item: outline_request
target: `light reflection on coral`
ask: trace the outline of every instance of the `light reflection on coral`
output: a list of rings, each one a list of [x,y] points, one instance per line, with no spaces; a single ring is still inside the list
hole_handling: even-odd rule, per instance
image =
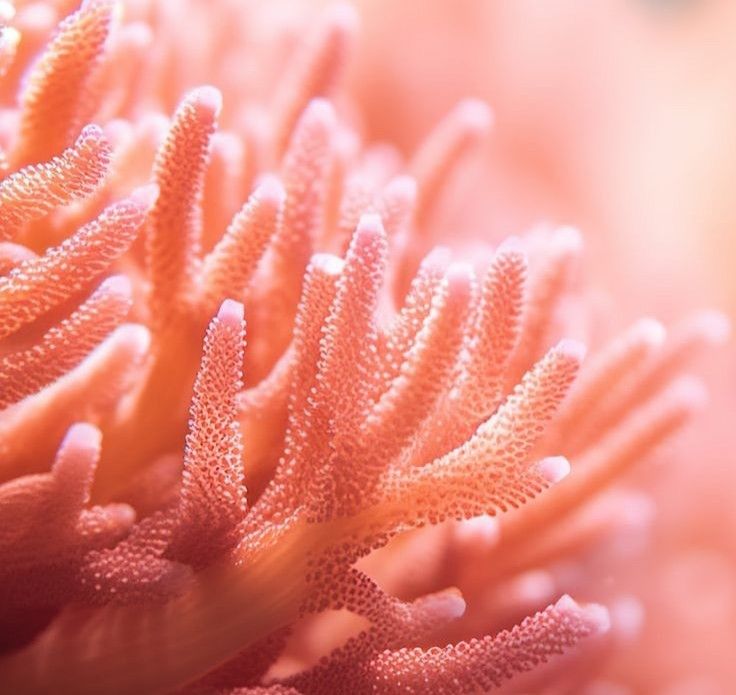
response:
[[[728,319],[700,306],[724,301],[730,278],[720,273],[710,214],[726,164],[710,122],[726,110],[719,71],[694,97],[699,67],[690,47],[703,37],[728,34],[713,23],[729,13],[723,6],[593,8],[566,1],[549,10],[530,2],[374,2],[320,7],[321,3],[135,0],[0,3],[3,180],[0,184],[0,405],[0,634],[0,680],[14,692],[362,693],[369,692],[719,693],[728,687],[735,607],[730,525],[716,526],[729,509],[715,497],[728,435],[722,403],[733,402],[733,367],[715,347],[728,340]],[[692,370],[711,376],[714,405]],[[667,320],[637,319],[643,309]]]

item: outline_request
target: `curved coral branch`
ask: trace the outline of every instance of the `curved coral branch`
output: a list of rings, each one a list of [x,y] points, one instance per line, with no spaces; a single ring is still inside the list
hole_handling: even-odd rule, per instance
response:
[[[33,68],[21,99],[21,118],[19,138],[12,152],[12,160],[16,166],[43,161],[61,153],[70,144],[70,139],[86,120],[94,106],[94,98],[87,89],[91,78],[101,58],[110,29],[114,0],[85,0],[81,8],[61,23],[57,34]]]

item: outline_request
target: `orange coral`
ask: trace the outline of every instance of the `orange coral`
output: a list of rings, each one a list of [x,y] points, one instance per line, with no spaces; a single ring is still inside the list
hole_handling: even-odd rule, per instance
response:
[[[113,3],[90,0],[60,26],[25,84],[11,151],[11,172],[0,185],[3,276],[0,280],[0,375],[1,519],[0,622],[4,639],[0,679],[11,692],[236,692],[240,693],[473,692],[556,677],[563,661],[606,648],[607,611],[565,597],[510,630],[441,647],[426,647],[466,610],[462,598],[448,589],[400,601],[355,564],[407,530],[475,519],[463,532],[488,536],[487,516],[501,515],[499,542],[486,548],[517,574],[560,547],[554,532],[625,466],[639,459],[681,425],[701,397],[698,385],[679,376],[688,357],[713,337],[713,319],[693,322],[667,342],[659,324],[641,322],[581,369],[585,348],[574,340],[557,340],[575,289],[572,270],[582,245],[573,229],[542,230],[482,251],[472,264],[453,260],[449,250],[427,250],[422,230],[441,191],[491,123],[486,107],[466,101],[432,134],[408,167],[384,149],[360,146],[341,111],[322,98],[335,90],[356,18],[348,10],[330,11],[281,84],[265,121],[243,119],[256,168],[279,172],[255,178],[231,162],[243,184],[242,196],[208,182],[208,167],[226,166],[215,132],[223,98],[215,87],[198,87],[183,98],[154,155],[149,133],[124,106],[111,126],[112,152],[99,127],[83,124],[89,105],[106,105],[104,64]],[[298,673],[269,672],[306,616],[345,607],[371,624],[315,665],[305,658]],[[152,184],[112,203],[137,181],[129,166],[137,148],[152,159]],[[224,231],[202,227],[226,211],[233,219]],[[66,429],[50,473],[41,472]],[[585,539],[585,526],[572,526],[573,543]]]

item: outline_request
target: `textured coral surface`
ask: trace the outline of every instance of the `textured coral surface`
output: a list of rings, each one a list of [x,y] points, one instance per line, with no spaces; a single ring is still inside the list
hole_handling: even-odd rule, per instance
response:
[[[597,669],[629,633],[639,605],[631,597],[609,607],[587,601],[598,593],[586,578],[586,562],[598,547],[624,536],[647,515],[646,500],[612,483],[679,429],[704,402],[704,386],[686,372],[704,346],[724,340],[728,327],[719,313],[699,312],[670,327],[645,317],[615,336],[595,337],[596,304],[579,272],[583,238],[571,227],[542,226],[493,246],[480,233],[472,244],[441,233],[442,211],[485,141],[494,116],[481,101],[465,99],[431,130],[409,158],[388,144],[367,140],[359,112],[342,83],[358,33],[358,16],[341,4],[296,23],[276,7],[222,0],[216,14],[203,2],[60,0],[0,5],[4,25],[0,39],[3,169],[0,204],[0,684],[11,693],[379,693],[580,692],[595,685]],[[550,567],[565,568],[586,601],[572,600]],[[595,348],[588,357],[580,336],[591,336]],[[183,16],[191,33],[177,31]]]

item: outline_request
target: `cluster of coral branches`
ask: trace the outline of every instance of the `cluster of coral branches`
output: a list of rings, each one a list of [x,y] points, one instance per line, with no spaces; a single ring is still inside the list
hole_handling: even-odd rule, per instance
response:
[[[703,396],[698,382],[682,375],[685,364],[721,328],[716,316],[698,315],[668,333],[653,320],[641,320],[583,362],[584,346],[563,336],[584,311],[575,268],[582,242],[573,229],[542,229],[476,253],[470,264],[433,245],[427,229],[450,178],[483,139],[492,119],[484,105],[468,101],[453,110],[406,163],[386,147],[363,145],[338,89],[356,20],[345,7],[329,11],[297,46],[285,40],[282,75],[258,110],[218,131],[223,94],[209,85],[186,92],[170,119],[148,113],[145,85],[165,81],[165,51],[173,30],[151,2],[146,20],[121,21],[111,0],[87,0],[76,12],[70,2],[22,3],[1,32],[3,178],[0,182],[0,627],[0,684],[11,693],[468,693],[574,683],[574,665],[607,648],[607,609],[563,597],[510,629],[449,644],[440,636],[466,609],[458,591],[440,585],[434,593],[398,599],[359,567],[366,556],[423,527],[456,528],[457,534],[423,536],[425,546],[472,537],[480,548],[492,516],[500,515],[494,552],[483,561],[514,574],[594,534],[586,524],[564,524],[618,475],[682,425]],[[361,615],[364,626],[318,661],[281,669],[285,655],[299,652],[300,624],[332,608]],[[399,551],[385,555],[402,573],[416,573]],[[59,9],[72,12],[48,35]]]

